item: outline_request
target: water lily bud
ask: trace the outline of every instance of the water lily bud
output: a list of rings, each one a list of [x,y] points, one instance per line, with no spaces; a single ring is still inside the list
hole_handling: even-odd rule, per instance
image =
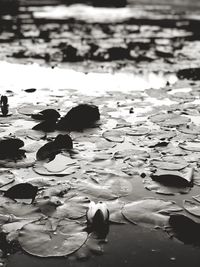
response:
[[[108,223],[109,217],[109,212],[106,204],[101,202],[98,202],[96,205],[95,202],[91,201],[88,207],[87,213],[86,215],[88,223],[94,226],[98,226],[102,225],[106,223]]]

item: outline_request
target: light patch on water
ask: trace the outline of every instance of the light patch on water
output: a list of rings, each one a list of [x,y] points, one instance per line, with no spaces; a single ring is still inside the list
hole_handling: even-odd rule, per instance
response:
[[[167,92],[172,95],[178,93],[188,93],[192,91],[192,88],[188,87],[184,87],[186,88],[178,88],[171,90],[173,91]]]
[[[1,76],[0,83],[1,93],[3,93],[7,90],[11,90],[17,92],[24,89],[31,88],[42,89],[47,88],[53,91],[54,95],[60,89],[75,89],[86,95],[94,95],[98,94],[102,95],[108,91],[120,91],[125,93],[137,90],[138,91],[142,91],[146,89],[153,88],[158,89],[166,86],[166,82],[170,80],[174,83],[177,81],[175,74],[171,74],[165,75],[161,73],[158,74],[154,73],[139,74],[118,72],[112,73],[98,73],[92,72],[87,74],[83,72],[70,69],[57,67],[53,68],[41,66],[37,64],[17,64],[0,61],[0,68]],[[47,91],[43,93],[49,94],[49,92]]]
[[[42,19],[40,18],[49,19],[56,19],[60,20],[74,18],[78,18],[79,20],[83,20],[92,23],[96,22],[103,23],[110,23],[108,22],[114,23],[124,21],[125,19],[129,19],[133,17],[141,18],[141,16],[145,16],[145,11],[135,7],[113,8],[94,7],[80,4],[73,4],[75,5],[67,6],[61,5],[56,7],[48,6],[44,7],[40,7],[40,11],[36,10],[35,9],[34,16],[36,18]]]

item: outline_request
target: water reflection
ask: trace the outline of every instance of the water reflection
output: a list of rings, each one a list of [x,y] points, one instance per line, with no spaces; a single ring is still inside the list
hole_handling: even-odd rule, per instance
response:
[[[1,93],[5,93],[8,89],[18,93],[20,89],[35,88],[40,89],[45,88],[56,90],[60,88],[71,89],[75,89],[87,95],[95,94],[96,93],[102,94],[108,91],[121,91],[125,92],[136,91],[140,91],[151,88],[157,88],[165,87],[167,82],[173,85],[177,80],[176,75],[174,74],[153,73],[153,72],[141,74],[127,73],[118,72],[114,73],[98,73],[92,72],[87,74],[83,72],[72,70],[74,69],[60,68],[57,67],[53,69],[49,67],[44,67],[37,64],[29,64],[25,65],[21,64],[17,64],[0,61],[1,80],[0,81]]]

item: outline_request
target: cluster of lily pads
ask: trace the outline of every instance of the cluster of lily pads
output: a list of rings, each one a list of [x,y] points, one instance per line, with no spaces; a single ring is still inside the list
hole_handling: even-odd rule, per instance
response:
[[[16,244],[30,254],[41,257],[61,256],[88,257],[93,251],[102,253],[103,245],[112,223],[122,224],[131,223],[147,227],[158,227],[175,236],[186,243],[199,245],[199,239],[196,234],[200,229],[198,218],[200,213],[199,196],[195,195],[193,199],[185,199],[182,205],[177,205],[175,201],[168,200],[168,195],[186,194],[190,192],[194,186],[199,186],[198,169],[199,150],[198,145],[198,125],[191,121],[190,114],[197,110],[195,104],[189,103],[191,98],[173,94],[174,97],[185,99],[185,104],[158,107],[149,102],[153,90],[142,92],[126,93],[108,92],[102,96],[92,97],[87,97],[77,92],[70,92],[65,96],[66,91],[60,91],[63,98],[56,97],[50,102],[55,109],[44,109],[44,105],[31,105],[19,104],[17,110],[10,108],[11,116],[1,117],[2,130],[0,144],[1,157],[0,162],[1,170],[0,175],[1,203],[0,210],[1,230],[5,235],[7,244]],[[137,188],[134,181],[139,181],[144,187],[152,192],[152,196],[156,193],[162,194],[165,199],[137,196]],[[167,88],[157,91],[171,98],[172,88]],[[78,99],[92,103],[73,107]],[[53,127],[42,128],[53,121]],[[62,115],[66,109],[67,104],[69,111],[66,115]],[[69,119],[71,113],[75,114],[73,120]],[[10,129],[14,129],[13,135],[9,135]],[[35,120],[42,120],[37,126]],[[66,104],[70,97],[72,103]],[[195,90],[190,93],[195,97]]]

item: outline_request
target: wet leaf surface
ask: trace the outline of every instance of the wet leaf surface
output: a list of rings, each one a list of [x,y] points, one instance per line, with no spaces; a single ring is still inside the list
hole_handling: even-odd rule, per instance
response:
[[[78,223],[74,221],[66,220],[54,220],[53,221],[45,220],[34,223],[31,223],[24,226],[20,231],[19,237],[19,241],[23,249],[27,252],[33,255],[40,257],[56,257],[69,255],[77,250],[84,244],[87,239],[87,233],[83,231],[83,227]]]
[[[199,204],[192,202],[194,201],[186,200],[185,199],[183,206],[185,209],[186,210],[193,215],[198,216],[199,218],[200,214],[200,205],[197,205]]]
[[[168,226],[169,217],[171,212],[174,212],[183,210],[174,203],[170,201],[166,201],[158,199],[144,199],[142,200],[135,201],[125,205],[124,206],[122,210],[122,213],[125,217],[127,219],[132,223],[146,226],[154,227],[159,226],[161,227]]]

